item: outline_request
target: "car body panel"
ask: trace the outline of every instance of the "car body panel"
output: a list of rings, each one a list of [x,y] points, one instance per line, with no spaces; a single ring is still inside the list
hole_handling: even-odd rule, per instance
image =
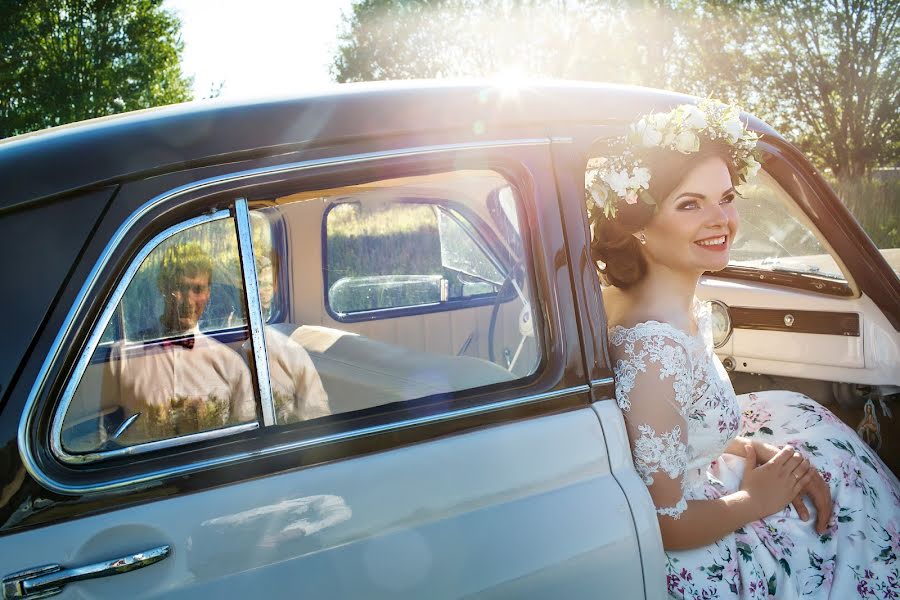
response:
[[[610,470],[603,435],[594,412],[587,408],[440,439],[384,452],[185,495],[11,535],[3,539],[0,563],[6,572],[54,561],[73,567],[169,543],[173,554],[162,562],[133,573],[70,585],[62,597],[178,597],[254,595],[319,598],[348,597],[396,598],[486,596],[544,597],[556,590],[568,590],[567,597],[594,597],[599,589],[618,598],[643,597],[640,559],[627,500]]]
[[[69,275],[70,271],[88,236],[116,190],[115,185],[101,189],[82,193],[65,198],[15,211],[8,211],[0,215],[0,253],[4,258],[0,272],[0,293],[4,299],[4,309],[0,327],[4,341],[0,350],[0,406],[15,372],[47,314],[60,287]]]

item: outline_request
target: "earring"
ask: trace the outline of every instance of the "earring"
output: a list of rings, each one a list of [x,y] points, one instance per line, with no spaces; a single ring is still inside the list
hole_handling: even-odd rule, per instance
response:
[[[642,245],[646,245],[646,237],[643,231],[642,231],[640,232],[639,233],[639,240]]]

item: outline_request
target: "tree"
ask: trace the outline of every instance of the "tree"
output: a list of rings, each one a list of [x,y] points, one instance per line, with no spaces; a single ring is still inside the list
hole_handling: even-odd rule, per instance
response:
[[[900,148],[900,46],[897,25],[900,2],[888,0],[676,0],[360,0],[345,17],[345,25],[332,73],[337,81],[349,81],[457,76],[492,76],[513,69],[543,76],[635,84],[669,89],[736,102],[765,119],[798,142],[813,159],[842,178],[858,177],[871,167],[896,162]]]
[[[785,105],[781,120],[795,131],[803,149],[814,155],[841,180],[855,179],[866,174],[873,165],[892,163],[900,156],[900,35],[898,20],[900,5],[896,0],[829,0],[825,2],[779,0],[775,1],[759,1],[755,14],[762,16],[760,32],[773,42],[760,52],[759,75],[763,87],[773,94],[791,99]]]
[[[71,122],[191,99],[191,80],[181,75],[180,60],[183,45],[179,35],[180,23],[176,16],[162,7],[162,0],[1,0],[0,5],[0,99],[0,138]]]
[[[599,21],[596,3],[588,0],[375,0],[363,0],[353,5],[351,15],[345,15],[345,26],[331,73],[338,82],[435,77],[472,77],[496,75],[504,72],[523,71],[536,75],[577,78],[585,69],[583,58],[592,56],[590,49],[598,42],[595,33]],[[594,58],[602,58],[604,53],[595,53]]]

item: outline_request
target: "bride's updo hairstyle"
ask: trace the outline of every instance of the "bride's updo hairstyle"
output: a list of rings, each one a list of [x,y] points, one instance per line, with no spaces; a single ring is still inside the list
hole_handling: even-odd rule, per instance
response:
[[[632,234],[644,228],[654,217],[656,210],[655,206],[639,201],[633,204],[619,202],[614,218],[605,218],[600,210],[592,210],[590,219],[591,233],[591,253],[602,279],[613,286],[625,289],[639,282],[647,273],[647,262],[637,238]],[[660,204],[672,193],[692,166],[710,156],[723,158],[734,180],[736,171],[728,144],[705,140],[698,152],[686,154],[663,148],[647,148],[641,154],[642,163],[652,174],[647,192]],[[607,147],[603,150],[613,156],[617,149]]]

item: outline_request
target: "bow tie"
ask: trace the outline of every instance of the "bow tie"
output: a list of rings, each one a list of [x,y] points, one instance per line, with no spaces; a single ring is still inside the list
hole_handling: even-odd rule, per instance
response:
[[[176,338],[165,340],[160,343],[160,348],[165,348],[177,346],[180,346],[190,351],[194,347],[195,341],[194,334],[189,334],[187,335]]]

